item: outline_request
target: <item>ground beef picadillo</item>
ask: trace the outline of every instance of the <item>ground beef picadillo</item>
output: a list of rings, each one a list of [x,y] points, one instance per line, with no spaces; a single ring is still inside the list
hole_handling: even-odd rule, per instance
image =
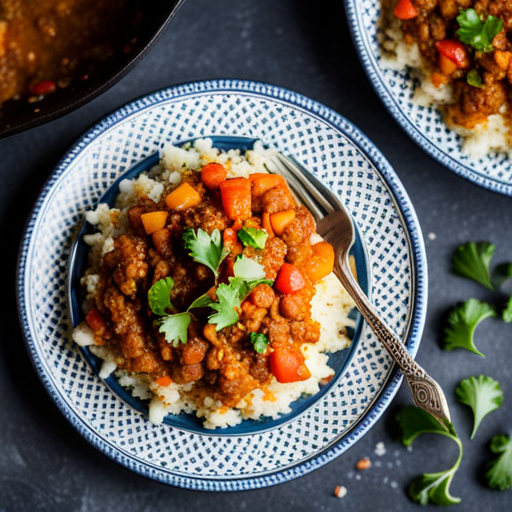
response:
[[[435,87],[451,83],[454,88],[453,101],[441,108],[448,126],[455,125],[470,129],[486,121],[491,114],[503,113],[510,124],[512,81],[512,2],[503,0],[384,0],[384,4],[392,8],[395,19],[399,18],[405,41],[409,44],[416,43]],[[474,24],[475,35],[490,16],[496,18],[498,29],[486,32],[493,38],[485,49],[469,43],[459,32],[461,26],[457,18],[468,13],[468,10],[474,10],[482,25]]]
[[[284,180],[280,176],[260,174],[245,178],[227,179],[227,171],[219,164],[208,164],[200,171],[185,171],[181,183],[165,190],[158,204],[143,196],[128,212],[129,229],[115,240],[113,250],[105,255],[102,262],[99,287],[94,306],[86,318],[94,333],[96,342],[115,350],[117,366],[130,372],[149,374],[156,382],[195,383],[194,392],[199,399],[209,396],[230,407],[235,406],[243,397],[275,376],[280,383],[308,379],[310,375],[300,348],[303,343],[316,343],[320,335],[320,325],[311,318],[311,300],[315,292],[314,283],[332,271],[334,259],[332,247],[324,241],[312,246],[311,237],[316,231],[315,222],[307,209],[296,203]],[[148,304],[148,290],[159,280],[169,277],[175,282],[169,297],[177,311],[184,312],[196,298],[206,293],[214,298],[218,284],[229,282],[236,259],[240,254],[255,260],[264,268],[265,276],[275,284],[258,284],[239,306],[237,322],[220,330],[208,321],[209,308],[195,310],[188,328],[186,343],[170,343],[159,329],[158,320]],[[229,253],[219,267],[217,282],[210,268],[194,260],[184,246],[183,233],[187,228],[203,230],[210,235],[218,229]],[[268,236],[262,248],[245,245],[237,234],[247,227],[265,230]],[[264,352],[257,352],[250,338],[251,332],[265,335],[268,345]],[[147,227],[144,221],[152,212],[163,221],[161,225]]]

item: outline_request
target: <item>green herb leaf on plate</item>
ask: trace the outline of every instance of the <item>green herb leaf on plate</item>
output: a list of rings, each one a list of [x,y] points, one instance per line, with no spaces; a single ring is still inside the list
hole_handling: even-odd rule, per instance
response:
[[[497,435],[492,438],[490,448],[493,453],[499,454],[499,457],[488,464],[486,474],[486,478],[489,486],[493,489],[504,491],[512,489],[512,435]]]
[[[414,406],[409,406],[401,410],[396,416],[402,432],[402,442],[408,448],[419,435],[427,433],[443,435],[455,441],[459,448],[459,455],[453,467],[442,472],[424,474],[414,479],[409,488],[409,496],[416,502],[425,505],[430,502],[440,505],[450,505],[460,503],[461,499],[451,495],[450,486],[454,476],[460,465],[463,452],[461,443],[451,423],[446,423],[446,429],[434,418],[425,411]]]
[[[468,73],[466,77],[467,81],[468,84],[474,87],[481,88],[485,85],[481,76],[476,69],[471,69]]]
[[[485,21],[482,20],[474,9],[470,9],[462,10],[457,19],[460,27],[456,32],[462,42],[471,46],[477,51],[482,52],[489,52],[494,49],[492,42],[494,38],[503,28],[503,22],[499,18],[489,15]]]
[[[258,353],[263,354],[266,352],[267,347],[269,343],[269,339],[264,335],[265,334],[252,332],[250,335],[250,341],[253,345],[254,346],[254,350]]]
[[[458,304],[450,313],[448,317],[448,325],[444,331],[444,350],[450,350],[457,348],[463,348],[471,351],[483,357],[486,357],[474,346],[474,332],[478,324],[488,317],[496,317],[496,313],[494,308],[491,304],[473,299],[469,299],[468,301]]]
[[[238,231],[238,236],[244,245],[259,249],[264,249],[266,241],[268,237],[268,233],[262,229],[258,229],[250,227],[245,227]]]
[[[211,305],[214,301],[211,298],[207,293],[205,293],[193,301],[188,308],[187,311],[191,311],[189,310],[195,308],[207,307]]]
[[[196,261],[203,264],[212,270],[217,280],[218,276],[218,270],[222,262],[230,251],[224,247],[221,235],[218,229],[213,230],[211,236],[199,227],[197,233],[191,228],[186,228],[183,235],[184,247],[190,251],[190,256]]]
[[[474,280],[490,289],[493,289],[490,279],[489,272],[489,265],[495,250],[495,246],[488,242],[470,242],[460,246],[456,251],[453,258],[452,272],[457,275]]]
[[[180,313],[173,315],[169,315],[163,318],[160,322],[159,331],[165,335],[166,341],[176,347],[178,346],[180,342],[184,344],[187,342],[187,329],[191,321],[190,313],[184,312],[186,313]]]
[[[148,301],[150,308],[155,315],[164,316],[168,314],[167,308],[176,311],[170,300],[170,295],[174,285],[174,280],[170,277],[162,279],[155,282],[150,289],[148,293]]]
[[[259,263],[255,260],[250,258],[244,255],[241,255],[236,258],[233,268],[233,270],[235,277],[241,278],[247,281],[253,281],[263,279],[266,277],[264,266]]]
[[[462,403],[468,405],[472,409],[474,416],[474,425],[471,436],[473,438],[481,422],[486,415],[497,409],[502,405],[504,397],[503,393],[498,382],[490,377],[482,375],[477,377],[473,376],[461,381],[455,391],[457,399]]]
[[[218,302],[211,302],[210,307],[218,312],[209,316],[209,324],[216,324],[216,330],[219,331],[225,327],[235,324],[238,320],[238,312],[235,310],[240,306],[241,302],[238,290],[221,282],[217,289]]]

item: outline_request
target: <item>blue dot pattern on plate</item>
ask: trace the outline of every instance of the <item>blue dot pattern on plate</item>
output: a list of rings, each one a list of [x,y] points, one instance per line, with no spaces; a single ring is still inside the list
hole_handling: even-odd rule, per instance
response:
[[[121,401],[93,372],[72,344],[66,285],[67,261],[74,234],[85,213],[124,171],[157,150],[162,140],[177,141],[211,135],[236,135],[256,138],[293,156],[339,194],[355,218],[366,241],[371,264],[373,301],[390,327],[400,335],[408,332],[410,353],[416,354],[424,322],[426,293],[426,272],[424,250],[417,220],[403,188],[384,158],[351,124],[322,105],[284,89],[251,82],[212,81],[174,87],[143,98],[117,111],[88,132],[62,160],[37,202],[28,225],[20,257],[19,296],[21,320],[30,353],[39,374],[58,407],[85,438],[110,457],[137,472],[163,482],[202,490],[239,490],[272,485],[302,475],[322,465],[347,449],[373,425],[396,392],[401,378],[392,369],[390,358],[366,324],[362,331],[360,345],[339,385],[297,420],[269,432],[250,436],[200,436],[165,425],[155,426]]]
[[[390,113],[411,138],[428,153],[446,167],[462,177],[482,187],[507,195],[512,195],[512,170],[508,155],[493,153],[481,159],[472,159],[461,152],[462,139],[445,125],[438,110],[421,106],[413,101],[415,80],[407,70],[399,71],[388,69],[382,61],[382,54],[377,39],[381,0],[345,0],[346,11],[354,42],[365,70],[377,93]]]

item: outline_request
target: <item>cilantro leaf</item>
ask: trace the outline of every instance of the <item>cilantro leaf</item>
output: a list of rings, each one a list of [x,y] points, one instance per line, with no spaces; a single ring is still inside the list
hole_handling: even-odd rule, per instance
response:
[[[454,274],[474,280],[488,288],[493,289],[489,275],[489,268],[490,262],[495,250],[495,246],[488,242],[470,242],[460,246],[454,254],[452,270]]]
[[[254,350],[258,353],[263,354],[266,352],[267,347],[269,343],[269,339],[264,335],[265,334],[252,332],[250,335],[250,341],[253,345],[254,346]]]
[[[468,405],[472,409],[474,416],[474,425],[471,437],[472,440],[478,428],[478,427],[485,416],[489,413],[497,409],[502,405],[504,396],[499,384],[497,381],[487,376],[481,375],[478,377],[470,377],[461,381],[455,391],[457,399],[462,403]]]
[[[458,347],[467,349],[483,357],[485,357],[474,345],[473,337],[474,331],[480,322],[489,317],[496,317],[496,313],[494,308],[491,304],[473,299],[458,304],[450,313],[448,319],[448,325],[445,329],[444,346],[444,350],[451,350]]]
[[[238,236],[245,246],[253,247],[259,249],[264,249],[266,241],[268,237],[268,233],[262,229],[258,229],[250,227],[245,227],[238,231]]]
[[[506,323],[511,323],[512,321],[512,295],[508,300],[504,309],[502,312],[502,320]]]
[[[264,267],[256,261],[244,255],[241,255],[236,258],[233,268],[234,275],[247,281],[252,281],[257,280],[264,279],[266,275]]]
[[[468,73],[466,77],[467,83],[472,86],[474,87],[481,88],[485,85],[482,78],[476,69],[471,69]]]
[[[183,235],[184,247],[190,251],[190,256],[196,261],[205,265],[212,270],[217,280],[218,276],[218,270],[221,263],[230,251],[223,246],[222,238],[219,230],[215,229],[210,235],[199,227],[197,233],[191,228],[186,228]]]
[[[180,342],[185,344],[187,341],[187,329],[191,321],[191,318],[188,312],[165,316],[160,322],[159,332],[164,333],[167,342],[177,347]]]
[[[493,50],[492,42],[494,38],[503,28],[503,22],[499,18],[489,15],[485,21],[482,21],[475,10],[471,9],[462,10],[457,19],[460,27],[456,32],[462,42],[471,46],[476,50],[480,52],[489,52]]]
[[[148,302],[151,309],[154,314],[160,316],[164,316],[168,314],[166,310],[169,309],[176,311],[170,300],[170,294],[175,283],[171,277],[166,277],[168,278],[161,279],[155,282],[150,289],[148,293]]]
[[[462,445],[453,427],[449,422],[447,425],[448,431],[434,418],[425,411],[414,406],[409,406],[401,410],[398,414],[396,418],[401,428],[402,434],[402,442],[408,448],[418,436],[425,433],[438,434],[448,437],[456,442],[459,448],[459,455],[453,467],[443,472],[431,473],[424,474],[414,479],[409,488],[409,496],[415,501],[423,505],[427,504],[429,501],[441,505],[450,505],[459,503],[461,499],[451,495],[450,490],[450,486],[454,476],[460,465],[462,457]]]
[[[238,313],[235,308],[240,307],[241,301],[238,290],[221,282],[217,289],[218,302],[211,302],[210,307],[218,312],[209,316],[209,324],[216,324],[216,330],[219,331],[225,327],[235,324],[238,320]]]
[[[503,491],[512,489],[512,435],[497,435],[492,438],[490,448],[493,453],[500,454],[498,458],[490,462],[487,467],[486,476],[488,483],[491,488]]]
[[[239,295],[241,302],[248,296],[257,285],[262,284],[266,284],[272,287],[273,281],[266,279],[260,279],[252,281],[247,281],[239,277],[231,278],[230,276],[229,281],[229,286],[234,289],[236,289]]]
[[[193,301],[188,308],[187,311],[194,308],[198,308],[210,306],[214,301],[211,298],[207,293],[205,293]]]
[[[504,263],[496,266],[492,273],[492,283],[496,289],[497,289],[505,292],[511,288],[508,286],[504,287],[505,283],[509,284],[509,281],[512,276],[512,263]]]

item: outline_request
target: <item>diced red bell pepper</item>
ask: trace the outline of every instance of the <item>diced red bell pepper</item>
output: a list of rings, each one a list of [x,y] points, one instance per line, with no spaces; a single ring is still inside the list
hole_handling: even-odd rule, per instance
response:
[[[292,264],[284,263],[281,268],[274,285],[276,290],[284,294],[293,294],[303,289],[306,285],[306,279],[303,271],[298,267]]]
[[[44,80],[30,86],[29,91],[31,95],[39,96],[49,94],[55,92],[57,87],[54,81],[48,80]]]
[[[96,308],[92,308],[89,312],[86,317],[86,321],[92,330],[96,335],[101,335],[105,332],[106,328],[106,324],[102,316]]]
[[[411,0],[399,0],[396,6],[394,11],[394,15],[398,18],[402,20],[407,20],[412,19],[418,16],[418,12],[414,6]]]
[[[311,373],[305,364],[305,359],[302,353],[290,347],[276,347],[270,355],[269,354],[268,363],[270,372],[274,375],[278,382],[283,383],[287,383],[307,380],[307,379],[311,377]]]
[[[468,67],[470,63],[467,55],[467,51],[465,45],[458,40],[448,39],[443,39],[445,40],[435,42],[435,46],[439,53],[443,55],[452,61],[460,68],[464,68]]]

